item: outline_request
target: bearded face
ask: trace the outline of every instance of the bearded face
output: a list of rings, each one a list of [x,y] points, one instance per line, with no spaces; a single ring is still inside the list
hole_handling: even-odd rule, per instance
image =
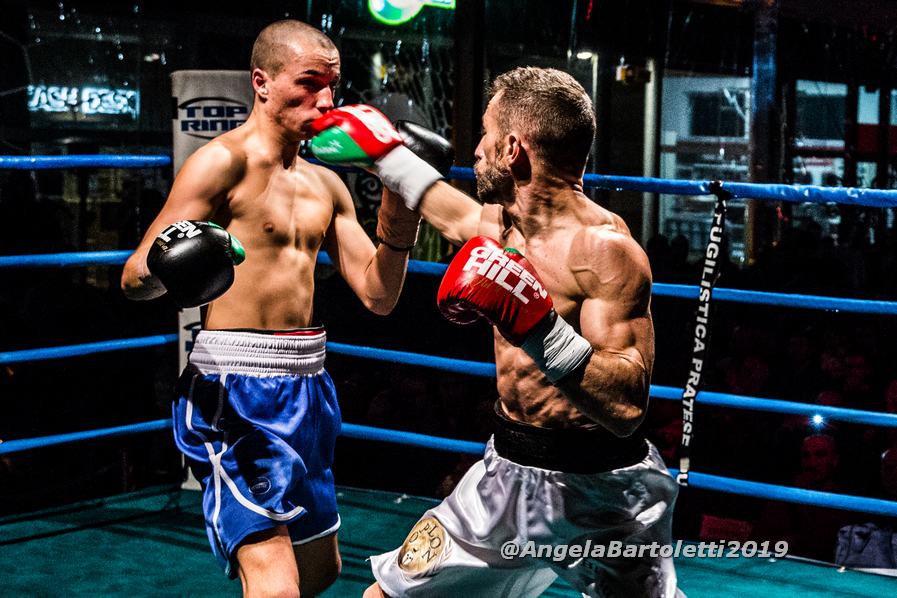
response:
[[[491,161],[487,156],[476,162],[474,166],[478,198],[484,203],[499,203],[512,197],[513,179],[510,169]],[[496,156],[497,151],[491,155]]]

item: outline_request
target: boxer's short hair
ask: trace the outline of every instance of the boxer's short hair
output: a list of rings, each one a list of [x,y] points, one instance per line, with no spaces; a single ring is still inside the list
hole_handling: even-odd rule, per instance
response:
[[[313,46],[337,49],[332,40],[319,30],[307,24],[296,20],[288,19],[275,22],[265,27],[258,35],[253,46],[250,65],[251,70],[258,68],[267,72],[271,77],[275,77],[283,68],[286,60],[292,54],[288,51],[291,44],[297,42],[305,42]]]
[[[537,154],[550,166],[566,171],[580,172],[585,166],[594,139],[596,128],[595,112],[591,100],[580,83],[572,76],[562,71],[550,68],[518,67],[497,77],[489,89],[489,99],[498,97],[496,103],[499,132],[502,137],[517,128],[527,139]]]

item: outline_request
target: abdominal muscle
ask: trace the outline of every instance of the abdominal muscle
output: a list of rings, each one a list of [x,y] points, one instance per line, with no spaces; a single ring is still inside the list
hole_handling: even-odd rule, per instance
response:
[[[497,382],[497,387],[504,412],[511,419],[532,425],[549,428],[595,428],[597,424],[578,411],[559,389],[550,384],[531,359],[523,350],[511,345],[499,334],[495,333],[495,347]]]
[[[255,254],[252,263],[249,259],[235,268],[235,282],[228,292],[208,306],[204,323],[204,329],[222,329],[249,328],[267,330],[276,330],[307,327],[311,325],[314,289],[314,269],[316,256],[309,250],[303,250],[293,247],[271,248]]]

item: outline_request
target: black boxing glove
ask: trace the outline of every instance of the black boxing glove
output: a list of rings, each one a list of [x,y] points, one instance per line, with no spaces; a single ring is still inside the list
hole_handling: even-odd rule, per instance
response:
[[[245,258],[245,252],[239,241],[218,225],[208,222],[182,220],[170,225],[157,236],[149,250],[147,258],[147,268],[164,286],[168,294],[180,308],[199,306],[210,302],[219,297],[230,288],[234,280],[234,266],[240,264]]]
[[[447,177],[454,161],[454,149],[450,142],[435,132],[412,121],[398,120],[394,126],[402,139],[404,145],[410,149],[419,157],[435,168],[443,177]]]

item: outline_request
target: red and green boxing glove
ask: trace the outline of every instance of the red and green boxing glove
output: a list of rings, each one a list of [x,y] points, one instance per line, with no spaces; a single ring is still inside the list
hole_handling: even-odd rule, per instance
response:
[[[310,148],[315,157],[329,164],[369,168],[380,177],[384,185],[402,198],[409,209],[415,210],[427,189],[443,177],[440,172],[406,146],[402,137],[386,116],[374,108],[363,105],[347,105],[329,111],[311,123],[311,127],[318,134],[310,141]]]

